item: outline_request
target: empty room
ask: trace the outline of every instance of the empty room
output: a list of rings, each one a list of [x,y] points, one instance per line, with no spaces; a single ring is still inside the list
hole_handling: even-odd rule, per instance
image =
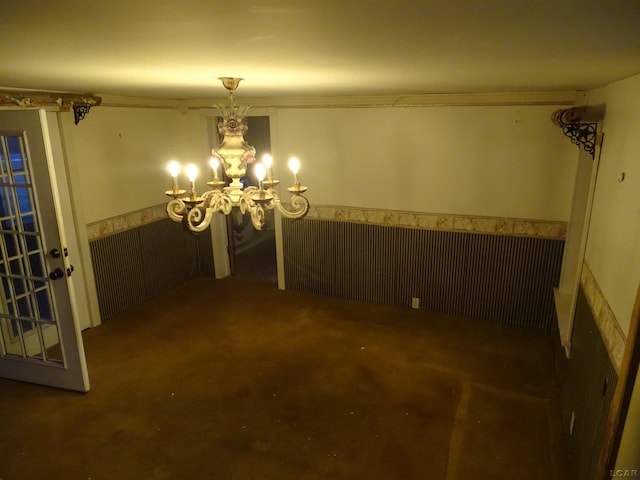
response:
[[[265,0],[233,3],[217,1],[32,1],[4,5],[0,80],[0,480],[100,479],[587,480],[640,477],[640,391],[638,387],[640,300],[640,166],[640,6],[635,0],[559,2],[317,1]]]

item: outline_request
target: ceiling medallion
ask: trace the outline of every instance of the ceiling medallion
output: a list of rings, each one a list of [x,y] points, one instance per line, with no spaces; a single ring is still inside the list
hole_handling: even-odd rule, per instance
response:
[[[262,162],[255,163],[255,148],[245,142],[244,135],[248,128],[247,114],[248,106],[236,106],[233,95],[241,79],[232,77],[221,77],[221,81],[229,93],[228,105],[218,105],[221,115],[218,125],[218,131],[223,137],[219,147],[212,150],[210,165],[212,172],[212,180],[206,183],[211,189],[200,196],[196,193],[195,182],[198,172],[197,166],[193,164],[188,165],[185,170],[189,183],[189,191],[180,189],[177,179],[182,167],[175,160],[170,162],[168,167],[172,180],[172,189],[165,192],[171,198],[166,205],[167,214],[173,221],[182,223],[189,232],[198,233],[209,227],[214,213],[218,212],[228,216],[235,207],[243,214],[249,212],[254,228],[261,230],[265,221],[265,211],[276,210],[286,217],[293,219],[303,218],[309,212],[310,204],[303,194],[308,188],[300,184],[298,177],[300,162],[293,156],[289,161],[289,167],[293,173],[294,184],[286,190],[292,194],[289,206],[282,204],[276,187],[281,183],[272,177],[272,157],[267,153],[263,155]],[[258,186],[244,186],[241,180],[246,174],[248,165],[255,164],[253,170],[258,182]],[[219,175],[220,164],[223,170],[223,179]]]

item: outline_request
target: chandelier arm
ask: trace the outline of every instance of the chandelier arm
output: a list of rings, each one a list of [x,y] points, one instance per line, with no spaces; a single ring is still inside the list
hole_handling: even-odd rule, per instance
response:
[[[291,198],[291,205],[292,209],[288,209],[279,201],[273,202],[275,206],[280,213],[287,218],[294,219],[299,219],[304,217],[308,213],[310,206],[309,202],[304,196],[300,195],[296,195]]]
[[[225,215],[229,215],[231,212],[233,204],[231,197],[227,193],[219,191],[212,191],[205,193],[206,199],[205,203],[205,207],[213,211],[222,213]]]
[[[206,208],[210,208],[209,207],[212,203],[214,198],[215,198],[217,193],[219,193],[219,191],[214,190],[210,190],[202,194],[203,203],[202,206]]]
[[[166,211],[168,216],[172,221],[177,222],[181,222],[184,216],[187,212],[187,207],[185,203],[180,199],[176,198],[169,201],[166,206]]]
[[[277,190],[273,188],[269,188],[265,191],[272,197],[272,200],[264,205],[265,208],[270,211],[273,210],[280,201],[279,194]]]
[[[251,197],[260,190],[254,186],[247,186],[243,191],[240,197],[239,201],[239,205],[241,213],[244,214],[250,212],[252,216],[252,223],[253,221],[253,211],[252,209],[256,206],[256,202]]]
[[[253,225],[256,230],[262,230],[265,220],[265,214],[264,209],[261,205],[256,203],[250,208],[250,212],[251,220]]]
[[[210,225],[213,214],[213,210],[208,208],[198,207],[194,207],[188,211],[188,213],[182,217],[183,226],[190,232],[199,233],[207,229]]]

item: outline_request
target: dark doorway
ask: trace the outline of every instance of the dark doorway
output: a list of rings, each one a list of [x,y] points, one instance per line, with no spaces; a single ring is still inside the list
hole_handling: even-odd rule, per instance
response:
[[[277,284],[277,271],[275,249],[275,233],[273,211],[267,212],[265,224],[261,230],[257,230],[253,227],[249,214],[242,215],[238,210],[228,217],[228,225],[230,262],[233,275],[260,282]],[[249,120],[249,127],[244,137],[248,143],[256,149],[256,162],[260,161],[264,154],[271,153],[270,131],[269,116],[251,116]],[[246,186],[257,185],[257,180],[253,171],[253,165],[249,165],[243,181]]]

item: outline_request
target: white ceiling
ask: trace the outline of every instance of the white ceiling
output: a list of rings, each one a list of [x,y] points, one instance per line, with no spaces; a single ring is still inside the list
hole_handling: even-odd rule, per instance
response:
[[[640,0],[234,0],[2,0],[0,23],[0,87],[178,99],[224,96],[224,90],[216,78],[222,76],[244,77],[237,97],[327,96],[585,90],[640,73]]]

